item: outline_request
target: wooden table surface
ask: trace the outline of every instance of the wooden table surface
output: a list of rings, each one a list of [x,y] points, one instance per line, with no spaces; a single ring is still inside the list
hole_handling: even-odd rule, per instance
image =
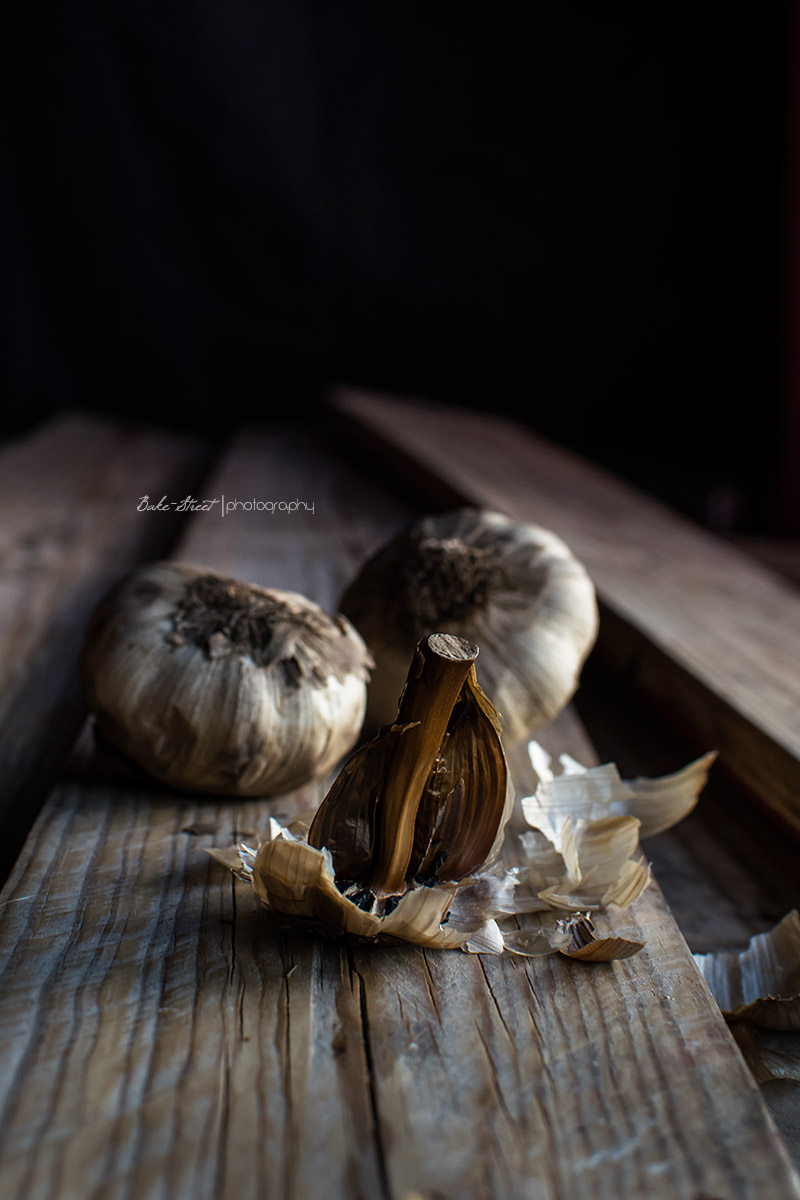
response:
[[[221,450],[173,435],[68,417],[1,451],[0,814],[9,876],[0,900],[0,1193],[5,1198],[363,1198],[707,1199],[797,1197],[797,1084],[756,1088],[689,952],[741,945],[799,902],[795,846],[784,832],[797,826],[795,743],[786,716],[799,683],[774,647],[800,613],[796,594],[724,546],[686,563],[687,527],[593,470],[513,431],[514,458],[473,455],[474,415],[448,414],[453,454],[444,456],[430,411],[351,394],[338,399],[340,417],[316,429],[247,430]],[[272,815],[287,817],[321,800],[324,781],[277,800],[219,800],[169,792],[95,750],[75,685],[75,661],[88,610],[110,581],[135,564],[168,554],[261,584],[300,590],[330,609],[363,557],[412,516],[450,498],[540,508],[542,521],[568,537],[597,580],[606,628],[576,703],[539,740],[588,762],[613,756],[626,774],[674,770],[700,749],[720,745],[722,768],[685,825],[644,844],[658,880],[625,915],[625,929],[647,939],[645,951],[630,960],[599,965],[333,943],[273,928],[246,889],[203,853],[203,847],[257,836]],[[179,498],[306,499],[313,514],[137,512],[140,496]],[[707,586],[721,597],[723,664],[700,642],[685,646],[697,614],[673,595]],[[615,548],[590,535],[591,513],[609,486],[620,526]],[[735,658],[736,628],[760,638],[762,619],[771,631],[754,680],[751,649]],[[508,426],[485,417],[479,438],[498,449]],[[519,747],[510,756],[523,795],[532,782]],[[656,607],[670,561],[682,580]],[[644,572],[641,511],[652,524]],[[727,570],[740,579],[732,599],[722,577]]]

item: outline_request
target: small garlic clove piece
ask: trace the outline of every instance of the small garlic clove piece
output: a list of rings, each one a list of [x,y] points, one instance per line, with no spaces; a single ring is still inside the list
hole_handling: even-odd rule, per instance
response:
[[[590,912],[584,910],[572,913],[568,917],[560,918],[553,912],[538,913],[521,928],[504,931],[503,935],[506,948],[523,957],[542,957],[558,952],[569,958],[587,962],[608,962],[633,956],[645,946],[644,942],[613,935],[598,937]]]
[[[560,953],[570,958],[588,962],[607,962],[630,957],[639,952],[646,943],[616,936],[597,937],[594,924],[589,913],[582,913],[560,923],[562,931],[567,937],[566,943],[558,947]]]
[[[187,564],[167,562],[152,565],[124,579],[102,601],[91,618],[81,658],[82,683],[100,734],[164,784],[199,792],[236,795],[272,795],[286,792],[327,773],[355,742],[363,720],[370,658],[361,638],[344,617],[332,617],[300,594],[248,585]]]
[[[505,741],[515,741],[555,717],[574,693],[581,667],[597,636],[598,618],[594,588],[586,572],[562,540],[549,531],[487,510],[463,509],[428,517],[399,534],[366,563],[342,597],[340,607],[364,636],[377,662],[368,694],[368,725],[373,728],[390,722],[410,653],[421,638],[441,628],[481,645],[481,684],[502,717]]]
[[[242,868],[267,909],[334,937],[376,938],[485,953],[501,953],[504,942],[495,918],[513,911],[517,871],[490,867],[514,801],[494,710],[477,685],[474,662],[479,649],[465,640],[435,634],[422,641],[416,651],[394,724],[354,753],[333,784],[305,836],[296,836],[273,821],[269,836],[254,856],[239,855]],[[219,851],[214,856],[239,875],[230,851]]]

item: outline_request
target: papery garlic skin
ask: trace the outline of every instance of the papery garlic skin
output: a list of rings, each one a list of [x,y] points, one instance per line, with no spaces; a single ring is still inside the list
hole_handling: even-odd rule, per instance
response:
[[[100,734],[158,779],[174,787],[207,793],[238,795],[272,795],[284,793],[328,772],[355,743],[363,720],[370,658],[362,640],[345,618],[328,616],[315,603],[296,593],[264,589],[227,580],[202,567],[167,562],[153,565],[126,578],[100,603],[91,620],[81,660],[81,679]]]
[[[639,850],[639,838],[671,827],[693,810],[717,754],[709,752],[683,769],[668,776],[623,782],[614,763],[587,768],[568,756],[561,756],[562,774],[554,774],[549,753],[533,740],[527,750],[539,780],[535,794],[521,798],[521,810],[531,829],[521,835],[521,844],[528,862],[527,883],[536,894],[529,904],[531,912],[543,904],[552,909],[577,911],[603,910],[610,904],[625,908],[638,898],[650,882],[650,869]]]
[[[767,1030],[800,1030],[800,912],[794,908],[771,930],[752,936],[746,949],[694,955],[695,962],[728,1022],[748,1021]]]
[[[539,782],[534,794],[521,799],[522,812],[529,825],[541,830],[554,845],[558,845],[565,819],[598,821],[602,817],[633,816],[641,823],[640,838],[650,837],[673,827],[694,809],[717,755],[714,751],[707,753],[678,771],[662,777],[622,780],[616,765],[612,763],[586,768],[567,755],[560,755],[561,774],[552,771],[550,755],[534,740],[527,746],[530,760]]]
[[[490,871],[461,882],[411,888],[385,917],[366,912],[348,898],[337,888],[330,853],[313,847],[273,820],[266,840],[254,851],[246,847],[207,850],[210,855],[252,886],[265,909],[280,918],[286,918],[326,937],[413,944],[444,949],[460,949],[472,953],[503,953],[504,940],[495,918],[513,912],[513,890],[516,884],[516,871]]]
[[[341,598],[340,607],[364,637],[377,662],[368,693],[367,725],[374,728],[391,721],[411,652],[419,639],[438,628],[481,645],[481,686],[502,716],[504,740],[512,743],[556,717],[574,693],[582,665],[597,636],[598,616],[594,587],[586,571],[559,537],[547,530],[485,510],[465,509],[427,517],[386,544],[362,569]]]

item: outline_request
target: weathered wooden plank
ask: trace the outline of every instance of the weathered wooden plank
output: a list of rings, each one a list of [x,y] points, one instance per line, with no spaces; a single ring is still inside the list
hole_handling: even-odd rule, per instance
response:
[[[407,948],[344,947],[287,932],[266,922],[251,893],[203,855],[200,847],[252,837],[273,813],[289,816],[321,798],[320,784],[276,801],[220,802],[107,782],[86,774],[57,788],[36,824],[0,903],[0,1079],[0,1160],[3,1194],[11,1199],[143,1196],[241,1200],[266,1195],[282,1198],[528,1197],[558,1200],[619,1196],[696,1200],[697,1195],[789,1198],[800,1193],[756,1090],[657,891],[645,894],[631,922],[648,933],[648,950],[625,963],[589,967],[557,958],[527,962]],[[180,555],[308,593],[323,602],[335,595],[357,556],[397,524],[398,508],[301,443],[249,437],[235,449],[209,491],[216,495],[235,486],[257,496],[300,479],[317,511],[269,523],[255,514],[226,523],[198,514]],[[591,752],[569,713],[546,737],[552,751]],[[525,789],[524,765],[515,761],[518,782]]]
[[[166,493],[179,501],[196,481],[205,457],[196,440],[80,416],[66,416],[3,448],[0,463],[0,711],[0,878],[5,878],[24,837],[77,732],[84,712],[75,681],[77,656],[88,612],[113,578],[140,561],[166,553],[181,517],[176,512],[138,513],[139,497],[147,493],[157,500]]]
[[[788,838],[728,781],[714,771],[695,811],[676,827],[643,843],[669,908],[689,946],[695,952],[744,949],[752,935],[772,929],[787,912],[800,906],[800,882],[795,841]],[[625,778],[667,773],[691,757],[691,749],[662,722],[655,721],[612,673],[594,661],[584,673],[576,705],[602,761],[617,761]],[[796,1169],[800,1167],[800,1088],[792,1082],[777,1082],[762,1088],[762,1097],[786,1145]],[[800,1033],[779,1035],[775,1048],[800,1056]]]
[[[444,502],[487,504],[520,519],[536,521],[560,534],[585,564],[597,587],[602,613],[599,653],[703,746],[714,745],[720,752],[720,769],[730,772],[796,831],[800,831],[800,593],[732,548],[616,479],[509,420],[343,390],[335,400],[338,410]]]
[[[739,1150],[730,1135],[734,1124],[749,1142],[756,1130],[746,1115],[750,1082],[738,1063],[731,1074],[727,1032],[717,1014],[709,1014],[705,994],[687,962],[685,949],[657,889],[651,889],[631,913],[621,915],[615,924],[629,936],[649,941],[642,955],[597,971],[585,966],[572,973],[558,957],[528,963],[511,958],[462,961],[420,950],[428,978],[420,979],[404,957],[353,951],[358,970],[377,969],[382,980],[379,995],[367,994],[368,1028],[378,1030],[373,1058],[379,1079],[378,1110],[383,1116],[388,1175],[397,1194],[602,1198],[746,1194],[754,1179],[735,1165]],[[566,733],[561,747],[587,759],[575,728],[548,731],[550,745]],[[750,1168],[765,1166],[772,1152],[760,1135],[751,1142]],[[526,770],[518,752],[514,755],[515,777],[524,788]],[[403,1029],[389,1018],[395,1010],[402,1014]]]

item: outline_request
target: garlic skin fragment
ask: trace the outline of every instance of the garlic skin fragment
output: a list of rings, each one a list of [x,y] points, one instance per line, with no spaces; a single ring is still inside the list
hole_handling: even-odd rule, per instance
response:
[[[550,910],[536,913],[519,928],[502,930],[506,949],[522,957],[545,957],[557,952],[568,958],[590,963],[609,962],[631,957],[644,948],[645,942],[615,935],[597,936],[591,913],[587,911],[575,911],[564,917],[559,917]]]
[[[772,930],[753,936],[745,950],[693,955],[695,961],[720,1008],[729,1022],[747,1021],[768,1030],[800,1030],[800,913],[793,909]]]
[[[644,890],[650,881],[649,865],[638,854],[639,821],[631,817],[611,817],[593,821],[566,819],[557,846],[565,867],[565,874],[538,891],[538,898],[549,907],[575,912],[605,909],[611,903],[627,908]]]
[[[403,942],[444,949],[459,948],[472,953],[503,953],[504,943],[495,917],[506,913],[506,898],[516,879],[498,879],[495,888],[482,890],[480,913],[460,913],[455,902],[460,889],[467,894],[474,881],[413,889],[407,892],[386,916],[364,911],[337,888],[330,852],[314,848],[272,819],[267,838],[255,852],[244,845],[238,849],[211,849],[207,853],[252,885],[266,911],[295,921],[312,931],[333,938]],[[470,909],[468,899],[463,907]]]
[[[530,760],[539,782],[534,795],[521,798],[522,811],[528,824],[542,831],[554,845],[559,841],[565,819],[594,821],[610,816],[632,816],[640,822],[640,838],[649,837],[671,828],[692,811],[707,780],[709,771],[718,755],[710,751],[676,773],[654,779],[640,778],[623,782],[615,763],[586,768],[566,754],[560,757],[562,772],[558,776],[553,772],[550,755],[534,740],[527,746]]]
[[[757,1083],[761,1085],[775,1081],[787,1080],[800,1083],[800,1056],[779,1046],[766,1044],[763,1035],[759,1034],[755,1025],[749,1021],[737,1021],[731,1025],[731,1032],[745,1059]],[[774,1034],[772,1040],[777,1040]]]
[[[91,618],[81,658],[81,681],[100,734],[164,784],[197,792],[246,796],[282,794],[328,772],[355,742],[363,720],[370,658],[362,640],[345,618],[328,616],[318,605],[296,593],[265,589],[222,577],[204,567],[162,561],[124,578],[101,602]]]
[[[650,883],[650,869],[639,848],[639,838],[670,827],[694,808],[716,754],[710,753],[670,776],[623,782],[614,763],[587,769],[567,755],[561,757],[562,774],[553,773],[550,755],[534,740],[527,749],[539,782],[534,794],[521,799],[522,814],[532,828],[519,836],[528,867],[523,889],[516,902],[517,912],[533,914],[527,928],[505,936],[509,948],[526,955],[546,954],[548,945],[569,957],[598,962],[627,957],[639,951],[644,943],[613,935],[595,938],[590,914],[631,905]]]
[[[514,742],[555,717],[574,694],[581,667],[597,636],[598,618],[594,587],[587,573],[562,540],[548,530],[489,511],[467,508],[428,517],[396,536],[370,559],[344,593],[339,605],[365,639],[377,662],[368,693],[367,725],[373,729],[391,721],[410,655],[420,638],[440,628],[481,645],[481,686],[501,714],[505,742]]]

